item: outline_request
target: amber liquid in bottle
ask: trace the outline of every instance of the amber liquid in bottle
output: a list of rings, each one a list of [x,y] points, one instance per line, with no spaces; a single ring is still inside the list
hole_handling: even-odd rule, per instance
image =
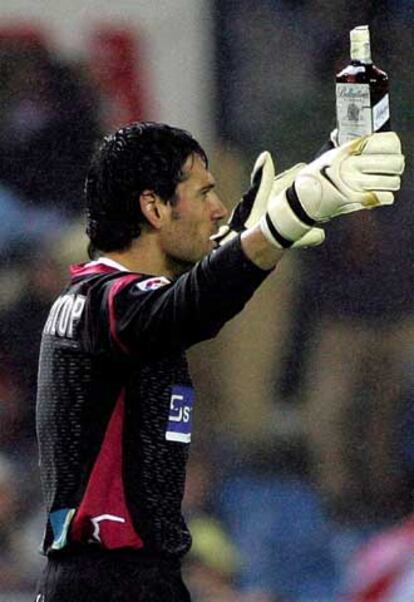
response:
[[[336,75],[336,107],[339,145],[347,142],[357,137],[379,131],[390,130],[389,94],[389,82],[388,75],[372,63],[371,57],[369,33],[367,25],[353,29],[350,34],[351,40],[351,63]]]

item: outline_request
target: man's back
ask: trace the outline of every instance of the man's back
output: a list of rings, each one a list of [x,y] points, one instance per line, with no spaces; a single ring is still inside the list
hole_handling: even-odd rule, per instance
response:
[[[140,355],[137,348],[130,353],[116,342],[115,296],[128,285],[145,289],[168,283],[168,279],[154,279],[116,270],[99,263],[77,271],[72,282],[54,304],[44,329],[40,357],[37,420],[43,486],[49,517],[43,551],[56,550],[79,543],[95,543],[108,549],[127,547],[152,553],[183,554],[190,546],[190,537],[181,516],[180,510],[191,423],[192,386],[183,352],[162,354],[160,359],[145,360],[144,347]]]

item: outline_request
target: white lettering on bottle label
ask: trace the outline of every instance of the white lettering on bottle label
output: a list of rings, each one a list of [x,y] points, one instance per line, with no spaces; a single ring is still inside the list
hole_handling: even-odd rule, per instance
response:
[[[388,120],[390,116],[389,103],[389,95],[387,94],[373,107],[373,129],[376,133]]]
[[[343,144],[357,137],[369,134],[373,132],[372,121],[372,114],[370,96],[370,89],[368,84],[356,84],[338,83],[336,86],[336,107],[339,144]]]

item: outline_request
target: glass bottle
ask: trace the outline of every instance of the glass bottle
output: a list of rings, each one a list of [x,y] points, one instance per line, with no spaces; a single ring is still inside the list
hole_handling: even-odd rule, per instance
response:
[[[374,65],[371,58],[370,37],[368,25],[353,28],[350,33],[351,51],[351,63],[336,75],[336,110],[339,145],[360,136],[390,129],[389,92],[389,79],[386,73]]]

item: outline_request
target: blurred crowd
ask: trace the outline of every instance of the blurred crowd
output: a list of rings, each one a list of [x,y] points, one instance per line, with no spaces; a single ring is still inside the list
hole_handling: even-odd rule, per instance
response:
[[[326,244],[317,249],[291,253],[277,273],[218,338],[191,351],[192,374],[199,387],[195,444],[189,467],[184,510],[195,540],[185,565],[186,579],[197,602],[401,602],[414,580],[414,529],[412,524],[414,473],[414,322],[412,284],[414,221],[409,209],[413,180],[409,171],[395,207],[342,219],[328,228]],[[51,49],[40,33],[26,28],[0,29],[0,431],[0,601],[29,601],[43,560],[38,551],[43,521],[34,426],[37,356],[42,327],[52,300],[66,281],[66,265],[86,260],[86,239],[83,233],[82,192],[87,161],[101,133],[127,119],[153,118],[142,95],[130,36],[104,31],[97,37],[95,66],[70,62]],[[286,0],[215,2],[218,135],[211,162],[225,201],[231,207],[248,184],[249,163],[266,146],[285,167],[300,160],[310,160],[326,140],[334,121],[334,72],[347,61],[349,28],[366,22],[373,23],[374,56],[392,75],[391,115],[409,156],[412,140],[408,111],[414,92],[407,87],[408,54],[414,23],[414,10],[409,2],[337,2],[334,15],[321,0],[295,2]],[[112,55],[123,59],[123,66],[111,59],[111,81],[99,60]],[[111,83],[120,86],[118,97],[108,101]],[[356,23],[351,10],[359,11]]]

